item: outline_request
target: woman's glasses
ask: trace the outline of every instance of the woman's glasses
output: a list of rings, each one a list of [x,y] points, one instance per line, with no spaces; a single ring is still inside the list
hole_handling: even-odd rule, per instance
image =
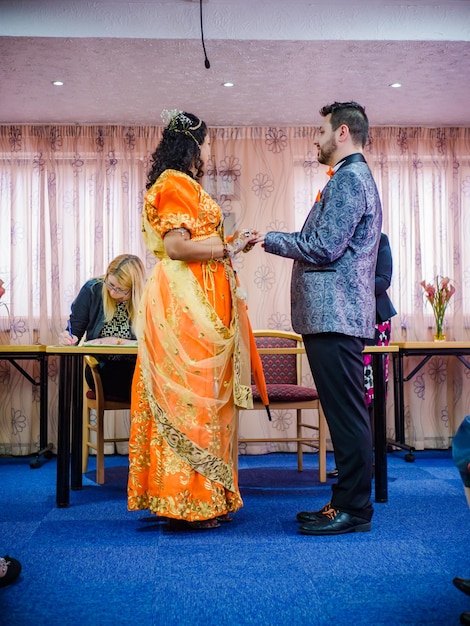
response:
[[[124,290],[114,286],[115,285],[110,284],[107,280],[104,280],[104,284],[105,284],[109,291],[112,291],[120,295],[125,296],[129,294],[131,290]]]

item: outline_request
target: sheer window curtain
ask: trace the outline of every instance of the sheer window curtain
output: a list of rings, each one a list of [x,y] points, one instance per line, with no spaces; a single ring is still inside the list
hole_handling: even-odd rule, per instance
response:
[[[425,303],[421,281],[431,282],[436,275],[449,276],[455,284],[456,291],[445,317],[445,332],[448,340],[469,341],[470,304],[469,293],[470,258],[468,246],[470,231],[470,128],[375,128],[372,133],[367,155],[376,178],[384,205],[384,230],[389,234],[393,253],[394,267],[391,297],[399,314],[392,321],[392,340],[432,340],[435,328],[431,307]],[[407,439],[417,448],[446,448],[462,419],[469,413],[470,401],[469,371],[456,357],[434,357],[405,386],[405,419]],[[419,363],[421,359],[407,359],[408,373]]]
[[[159,127],[95,126],[0,126],[0,274],[7,290],[0,311],[0,342],[13,344],[54,343],[69,314],[70,304],[81,286],[89,277],[102,274],[111,259],[124,251],[140,255],[149,270],[155,261],[144,248],[140,231],[141,206],[150,156],[162,135]],[[383,230],[389,235],[395,268],[390,295],[399,313],[392,321],[392,339],[432,339],[433,317],[422,296],[421,279],[431,280],[437,273],[452,277],[458,290],[446,315],[446,333],[449,339],[469,340],[470,252],[465,245],[470,233],[470,129],[372,128],[365,154],[380,189],[384,211]],[[204,184],[223,209],[227,234],[239,227],[292,231],[300,228],[318,192],[327,183],[326,168],[316,162],[315,128],[265,128],[211,128],[211,159]],[[406,439],[418,449],[448,447],[452,434],[469,409],[470,372],[455,358],[433,358],[405,387]],[[290,328],[290,262],[257,249],[236,258],[236,266],[246,297],[253,328]],[[37,391],[9,364],[0,360],[0,454],[27,454],[37,450],[39,435]],[[270,424],[263,413],[248,412],[241,416],[241,431],[249,437],[294,428],[294,415],[280,411]],[[56,443],[58,363],[49,359],[49,439]],[[265,444],[244,452],[261,452],[281,449],[278,444]],[[393,393],[389,393],[389,436],[393,436]],[[36,379],[39,372],[34,362],[25,366]],[[305,366],[305,383],[311,382],[310,370]]]
[[[147,254],[140,235],[140,220],[143,192],[150,156],[161,135],[161,129],[136,127],[24,126],[1,126],[0,131],[0,195],[1,201],[0,258],[0,274],[5,282],[6,293],[2,301],[8,305],[9,316],[5,307],[0,308],[0,342],[22,345],[37,343],[54,344],[69,315],[70,305],[83,283],[91,277],[103,274],[109,262],[119,254],[128,252],[139,255],[149,268],[155,261]],[[0,453],[25,454],[36,451],[39,444],[38,391],[7,362],[0,360]],[[49,440],[55,444],[57,436],[58,362],[56,358],[49,358]],[[27,369],[36,380],[39,373],[37,364],[24,362]]]

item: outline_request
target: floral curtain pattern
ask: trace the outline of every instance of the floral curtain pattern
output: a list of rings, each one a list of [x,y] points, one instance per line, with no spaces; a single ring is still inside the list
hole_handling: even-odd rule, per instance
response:
[[[0,309],[0,344],[55,343],[59,332],[64,328],[73,298],[87,278],[102,274],[111,259],[124,252],[140,255],[149,270],[155,261],[143,245],[140,222],[143,193],[151,156],[162,134],[159,127],[117,126],[20,126],[0,125],[0,274],[6,290]],[[450,276],[457,290],[445,315],[446,338],[470,341],[470,249],[466,246],[470,233],[470,128],[384,128],[372,128],[365,155],[377,181],[383,205],[383,229],[389,236],[393,254],[394,270],[390,295],[399,314],[392,321],[392,340],[431,340],[434,332],[432,311],[423,298],[422,281],[430,282],[435,275]],[[316,161],[315,127],[264,128],[211,128],[211,156],[204,185],[222,206],[227,234],[240,227],[290,231],[299,230],[318,192],[327,183],[326,168]],[[446,448],[463,417],[470,412],[470,369],[454,357],[433,357],[405,386],[406,440],[417,448]],[[236,258],[235,264],[244,291],[253,328],[290,328],[290,281],[291,261],[268,255],[259,247]],[[39,406],[37,390],[8,362],[0,360],[0,454],[28,454],[39,449]],[[294,427],[295,417],[290,411],[277,411],[269,423],[264,412],[249,411],[240,415],[240,431],[245,436],[276,435]],[[49,441],[57,442],[58,362],[49,357]],[[253,444],[242,452],[261,452],[284,449],[281,444]],[[394,437],[393,393],[390,387],[388,399],[388,436]],[[22,362],[37,381],[39,373],[37,363]],[[419,360],[405,360],[405,374],[416,366]],[[304,365],[304,383],[312,383],[309,367]]]

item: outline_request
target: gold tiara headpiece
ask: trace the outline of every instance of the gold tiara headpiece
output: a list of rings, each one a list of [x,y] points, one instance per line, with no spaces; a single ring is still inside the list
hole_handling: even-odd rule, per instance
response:
[[[186,130],[196,130],[201,127],[202,121],[201,119],[196,125],[184,112],[177,109],[170,111],[164,108],[160,115],[166,127],[167,125],[169,130],[173,130],[180,133]]]
[[[199,147],[199,143],[191,132],[200,128],[203,120],[199,120],[197,124],[193,125],[193,121],[182,111],[177,109],[171,110],[166,109],[162,111],[161,116],[162,120],[167,127],[169,131],[184,133],[191,137]]]

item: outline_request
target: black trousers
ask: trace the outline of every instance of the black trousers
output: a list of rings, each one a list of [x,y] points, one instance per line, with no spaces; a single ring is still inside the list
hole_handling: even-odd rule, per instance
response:
[[[304,334],[303,339],[310,367],[328,425],[334,448],[335,463],[338,470],[338,481],[332,488],[332,504],[334,508],[370,520],[373,513],[371,499],[373,450],[370,420],[364,397],[364,368],[363,355],[364,341],[360,338],[336,333]]]

